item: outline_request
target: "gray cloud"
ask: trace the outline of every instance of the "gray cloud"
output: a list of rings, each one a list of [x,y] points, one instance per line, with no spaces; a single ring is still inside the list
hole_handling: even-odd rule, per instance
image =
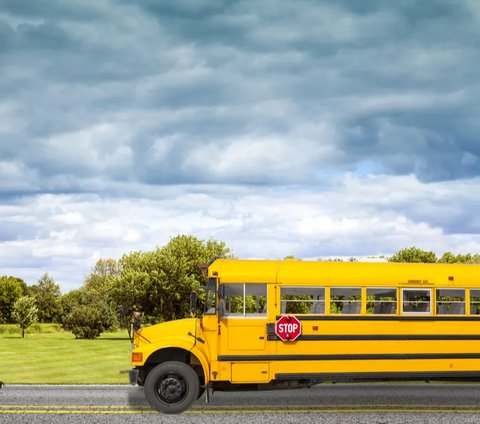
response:
[[[479,122],[480,6],[473,0],[456,2],[312,1],[288,2],[252,1],[219,2],[163,1],[28,1],[0,0],[0,247],[6,255],[3,270],[22,269],[29,276],[42,264],[59,269],[62,279],[81,262],[94,261],[96,257],[154,245],[179,232],[223,238],[242,256],[304,256],[369,254],[390,251],[428,239],[439,249],[478,249],[479,220],[475,217],[480,160]],[[118,208],[102,205],[125,202],[127,210],[147,198],[154,203],[139,223],[122,214],[118,220],[107,219],[104,214],[115,214]],[[154,209],[165,219],[159,227],[147,222],[157,220]],[[132,228],[126,239],[118,228]],[[178,192],[193,203],[179,201]],[[118,250],[108,249],[109,242],[117,244]],[[45,207],[45,198],[56,206]],[[290,214],[286,222],[280,211]]]
[[[285,184],[285,163],[263,161],[263,167],[235,165],[232,172],[199,172],[201,164],[192,164],[191,152],[215,145],[218,151],[236,150],[240,140],[250,138],[267,150],[273,137],[286,147],[295,144],[302,159],[291,164],[292,182],[297,183],[299,174],[309,181],[323,168],[356,170],[365,161],[374,159],[382,173],[415,174],[424,182],[478,176],[477,104],[478,84],[475,71],[479,62],[478,48],[472,37],[478,35],[478,20],[469,2],[454,6],[437,3],[425,6],[407,2],[394,6],[376,2],[310,3],[286,4],[273,8],[270,2],[235,2],[225,5],[183,2],[118,2],[114,8],[103,2],[90,6],[74,2],[67,6],[55,3],[32,8],[5,1],[2,27],[7,53],[6,77],[2,87],[15,112],[10,112],[24,130],[10,135],[24,149],[12,148],[11,139],[1,145],[5,159],[20,161],[52,182],[65,175],[75,191],[75,180],[89,174],[116,181],[129,177],[148,184],[249,182],[272,184]],[[82,144],[102,158],[103,141],[101,136],[91,143],[88,129],[107,123],[117,131],[129,130],[119,143],[132,153],[120,173],[84,155]],[[68,138],[76,139],[74,146],[69,146],[70,158],[63,151]],[[300,127],[311,128],[301,141],[296,138]],[[162,161],[153,152],[158,146],[164,140]],[[317,156],[315,145],[319,151],[336,150],[335,155]],[[335,138],[325,140],[325,126]],[[148,115],[149,121],[134,118]],[[249,153],[246,142],[243,157]]]

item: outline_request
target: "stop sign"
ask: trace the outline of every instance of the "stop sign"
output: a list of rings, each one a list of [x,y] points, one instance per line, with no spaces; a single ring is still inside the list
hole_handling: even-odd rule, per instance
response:
[[[283,341],[294,341],[300,336],[301,332],[301,322],[294,316],[288,315],[284,315],[279,318],[275,324],[275,334]]]

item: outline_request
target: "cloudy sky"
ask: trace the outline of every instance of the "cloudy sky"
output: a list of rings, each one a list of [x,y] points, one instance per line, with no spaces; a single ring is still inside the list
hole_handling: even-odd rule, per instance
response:
[[[412,245],[437,252],[480,253],[480,2],[476,0],[337,0],[333,1],[103,0],[0,0],[0,275],[15,275],[32,284],[46,271],[67,291],[80,286],[98,259],[161,246],[178,233],[225,241],[238,257],[263,258],[388,255]]]

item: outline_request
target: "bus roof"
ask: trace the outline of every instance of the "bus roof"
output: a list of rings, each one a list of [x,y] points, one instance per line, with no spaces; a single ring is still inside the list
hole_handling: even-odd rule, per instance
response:
[[[340,262],[318,261],[284,260],[250,260],[218,259],[209,265],[208,273],[209,277],[218,277],[223,282],[275,283],[301,285],[334,285],[339,286],[372,285],[376,286],[389,285],[427,286],[432,285],[450,286],[480,287],[480,265],[458,264],[433,264],[378,262]]]

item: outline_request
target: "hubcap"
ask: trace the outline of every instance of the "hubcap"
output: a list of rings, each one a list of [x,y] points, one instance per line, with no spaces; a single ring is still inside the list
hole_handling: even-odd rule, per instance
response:
[[[170,403],[176,403],[180,401],[185,397],[187,388],[185,382],[180,376],[176,375],[168,375],[161,379],[159,383],[157,392],[160,399],[165,402]]]

